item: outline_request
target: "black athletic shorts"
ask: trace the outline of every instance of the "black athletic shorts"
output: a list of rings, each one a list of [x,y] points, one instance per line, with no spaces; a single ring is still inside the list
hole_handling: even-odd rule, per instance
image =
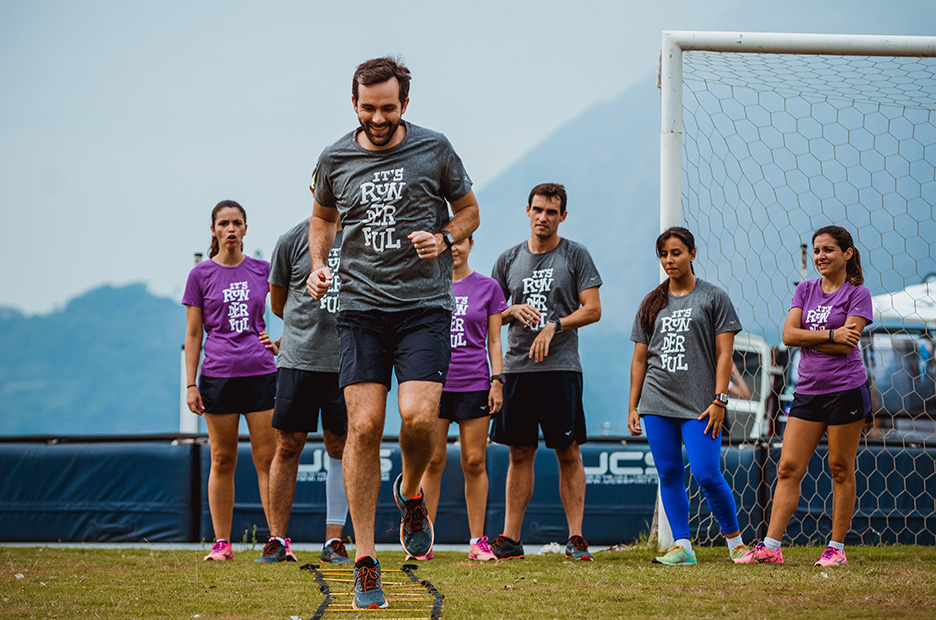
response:
[[[581,373],[572,371],[545,371],[547,372],[513,373],[505,375],[503,411],[494,417],[490,435],[492,441],[511,446],[537,446],[540,427],[547,447],[554,449],[565,449],[574,443],[583,444],[587,441],[585,417],[582,403],[583,381]]]
[[[391,312],[378,310],[360,311],[340,311],[337,316],[340,361],[339,384],[341,388],[357,383],[381,383],[389,389],[391,385],[391,373],[395,370],[398,383],[410,381],[427,381],[444,383],[447,375],[451,352],[451,312],[439,307]]]
[[[461,392],[451,392],[443,391],[440,402],[439,418],[452,421],[469,420],[489,416],[490,412],[488,402],[489,390]]]
[[[866,384],[856,388],[827,394],[809,395],[794,394],[794,399],[787,416],[806,420],[823,423],[829,426],[849,424],[863,419],[871,413],[871,402],[869,390]]]
[[[199,390],[206,413],[215,414],[242,414],[273,409],[276,389],[276,372],[262,375],[227,378],[208,377],[203,375],[199,377]]]
[[[336,435],[345,435],[347,431],[347,412],[342,392],[338,386],[338,373],[317,372],[288,368],[281,368],[277,370],[276,389],[276,398],[272,422],[272,427],[284,432],[307,433],[318,431],[319,412],[321,411],[322,425],[324,429]]]

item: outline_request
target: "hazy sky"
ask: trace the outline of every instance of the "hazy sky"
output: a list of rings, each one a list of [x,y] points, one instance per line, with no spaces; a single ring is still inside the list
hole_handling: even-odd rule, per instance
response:
[[[248,211],[247,250],[269,256],[276,237],[310,212],[309,175],[320,150],[356,125],[350,102],[350,78],[357,63],[380,54],[401,55],[414,74],[407,120],[444,132],[456,147],[479,189],[549,134],[596,103],[610,99],[632,83],[655,72],[663,29],[930,35],[936,22],[936,1],[912,0],[893,3],[860,0],[760,2],[718,0],[557,2],[544,0],[451,2],[169,1],[0,0],[0,305],[46,313],[93,286],[144,281],[153,292],[180,298],[193,253],[207,248],[210,209],[222,198],[237,199]],[[645,121],[659,125],[658,115]]]

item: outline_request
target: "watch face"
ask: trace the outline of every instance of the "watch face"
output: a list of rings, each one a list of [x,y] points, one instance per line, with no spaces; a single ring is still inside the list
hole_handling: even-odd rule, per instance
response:
[[[443,236],[443,237],[446,244],[450,247],[454,244],[454,238],[451,232],[447,231],[442,232]]]
[[[720,402],[727,404],[729,399],[728,395],[723,393],[715,395],[717,396],[714,398]]]

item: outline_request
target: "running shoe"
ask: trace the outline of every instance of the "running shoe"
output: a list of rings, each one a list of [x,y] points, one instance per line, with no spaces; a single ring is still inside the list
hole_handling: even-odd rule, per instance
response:
[[[388,603],[383,593],[380,566],[373,558],[367,556],[355,562],[354,575],[354,594],[351,605],[356,609],[379,609],[388,607]]]
[[[298,562],[298,559],[291,549],[291,538],[285,538],[285,546],[286,562]]]
[[[824,567],[831,566],[842,566],[847,564],[847,560],[844,552],[831,547],[827,547],[815,565]]]
[[[654,557],[653,563],[656,563],[673,566],[682,565],[693,565],[697,564],[695,551],[687,551],[682,545],[672,545],[663,556]]]
[[[415,556],[408,554],[405,556],[405,560],[410,560],[425,561],[432,560],[434,556],[432,549],[426,554],[418,556]]]
[[[743,554],[741,558],[732,560],[736,563],[772,563],[783,564],[782,550],[772,551],[765,546],[763,542],[759,542],[753,549]]]
[[[263,549],[261,556],[254,561],[257,563],[270,563],[285,562],[287,559],[286,551],[287,547],[276,538],[271,536],[268,540]]]
[[[572,535],[569,539],[565,549],[565,556],[570,559],[585,561],[593,561],[593,557],[589,552],[587,541],[580,535]]]
[[[215,542],[211,550],[203,559],[205,561],[218,561],[233,560],[234,553],[231,545],[228,541],[221,539]]]
[[[393,493],[396,504],[400,511],[401,519],[400,540],[404,550],[409,555],[414,557],[430,555],[434,538],[433,529],[424,501],[424,497],[420,491],[420,498],[404,500],[400,491],[402,475],[401,473],[393,483]]]
[[[522,542],[513,540],[503,535],[498,535],[490,544],[491,551],[499,560],[516,559],[520,559],[524,558],[524,552]]]
[[[487,537],[483,536],[475,543],[470,546],[468,558],[470,560],[477,560],[481,561],[496,560],[497,556],[492,553]]]
[[[742,543],[735,546],[730,552],[730,559],[734,562],[738,563],[743,556],[751,550],[748,547]]]
[[[340,539],[335,539],[324,546],[321,555],[321,562],[325,563],[344,564],[354,562],[348,556],[345,546],[345,541]]]

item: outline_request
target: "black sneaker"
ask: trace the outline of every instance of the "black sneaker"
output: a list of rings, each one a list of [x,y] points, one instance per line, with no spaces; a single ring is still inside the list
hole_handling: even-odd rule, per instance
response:
[[[401,519],[400,540],[404,550],[408,555],[414,557],[425,556],[431,553],[434,536],[433,529],[422,494],[419,498],[404,500],[400,492],[402,474],[399,474],[393,485],[393,492],[395,501],[400,511]]]
[[[261,556],[254,561],[258,563],[268,563],[283,562],[287,560],[286,550],[286,546],[282,544],[279,540],[273,537],[270,537],[264,547]]]
[[[519,559],[524,558],[524,550],[521,542],[513,540],[500,534],[490,544],[490,549],[499,560],[514,559]]]

